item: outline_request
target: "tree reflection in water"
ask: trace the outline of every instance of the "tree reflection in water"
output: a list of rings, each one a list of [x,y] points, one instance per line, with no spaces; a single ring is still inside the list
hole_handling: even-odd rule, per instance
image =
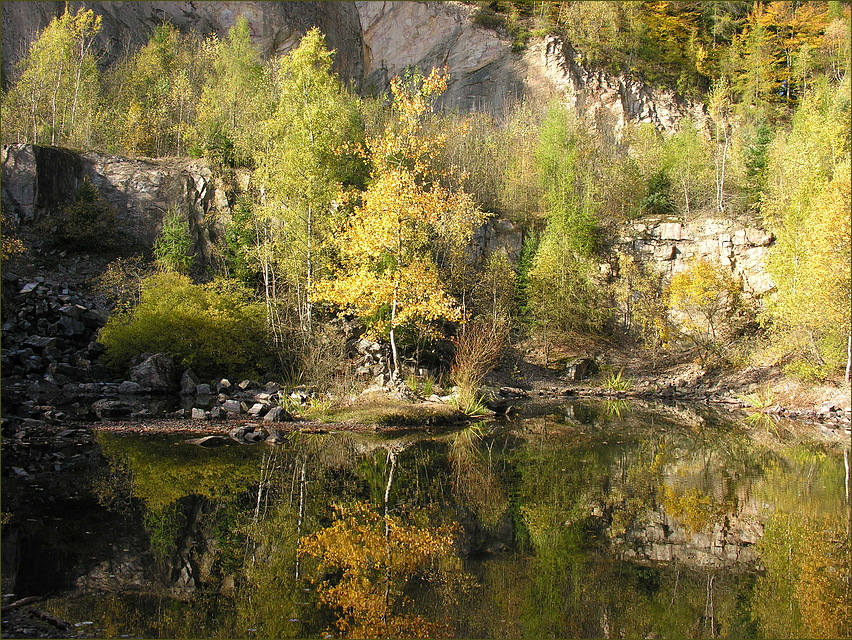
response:
[[[335,506],[335,519],[329,527],[302,539],[299,553],[316,559],[317,591],[321,603],[330,607],[337,613],[336,627],[344,637],[367,638],[395,637],[410,638],[453,637],[453,629],[449,621],[434,621],[416,613],[409,613],[414,601],[405,593],[415,582],[422,594],[424,587],[450,586],[462,572],[461,562],[453,548],[455,526],[421,527],[404,522],[402,518],[392,515],[382,516],[372,504],[359,502],[347,507]]]
[[[139,521],[137,548],[146,548],[161,562],[139,562],[146,575],[143,585],[125,582],[117,559],[106,565],[75,564],[79,584],[105,587],[110,595],[86,598],[84,589],[50,601],[50,612],[70,620],[91,619],[104,637],[128,634],[149,637],[305,637],[326,634],[353,637],[849,637],[849,518],[842,450],[793,443],[762,429],[760,439],[732,423],[686,409],[585,404],[555,407],[543,415],[504,425],[478,424],[454,433],[375,436],[335,434],[294,437],[282,448],[235,446],[207,450],[170,439],[99,437],[109,467],[94,483],[95,493],[116,518]],[[126,542],[103,537],[101,547],[120,546]],[[106,588],[103,573],[117,573]]]

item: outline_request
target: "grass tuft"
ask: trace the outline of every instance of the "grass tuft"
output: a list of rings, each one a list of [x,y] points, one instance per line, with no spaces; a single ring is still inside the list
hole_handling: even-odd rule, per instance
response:
[[[620,369],[617,373],[610,372],[604,381],[602,386],[607,389],[614,391],[630,391],[633,387],[633,381],[631,378],[624,376],[624,370]]]

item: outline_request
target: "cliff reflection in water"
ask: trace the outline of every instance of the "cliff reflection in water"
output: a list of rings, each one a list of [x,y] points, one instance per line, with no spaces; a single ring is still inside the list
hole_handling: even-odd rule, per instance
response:
[[[148,551],[80,568],[76,592],[50,600],[50,611],[71,621],[88,620],[105,637],[364,637],[849,637],[849,506],[845,503],[843,453],[769,435],[754,439],[735,425],[687,411],[622,404],[555,405],[510,424],[474,425],[461,431],[428,435],[401,432],[385,437],[346,434],[298,435],[282,447],[234,446],[206,449],[183,443],[179,436],[153,438],[98,435],[109,469],[92,488],[117,518],[139,520],[139,545]]]

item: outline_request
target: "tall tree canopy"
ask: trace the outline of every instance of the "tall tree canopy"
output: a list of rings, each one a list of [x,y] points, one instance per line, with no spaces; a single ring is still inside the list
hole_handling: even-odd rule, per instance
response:
[[[99,76],[92,48],[94,38],[101,29],[102,19],[91,10],[80,9],[73,15],[68,11],[58,18],[54,18],[31,45],[29,51],[19,64],[20,77],[3,101],[3,139],[9,142],[29,142],[48,145],[65,145],[86,149],[91,143],[99,115]]]
[[[822,377],[837,371],[845,365],[849,370],[850,309],[850,208],[849,76],[836,88],[825,83],[807,96],[796,113],[791,132],[777,140],[770,151],[769,194],[763,210],[766,222],[777,238],[768,266],[777,287],[768,303],[765,317],[772,322],[778,338],[782,338],[788,351],[805,357],[800,373]]]

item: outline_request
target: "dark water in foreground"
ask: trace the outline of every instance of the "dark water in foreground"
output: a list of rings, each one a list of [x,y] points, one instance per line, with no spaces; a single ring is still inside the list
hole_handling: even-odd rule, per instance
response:
[[[850,631],[849,560],[849,508],[842,451],[803,443],[779,428],[751,430],[695,410],[640,406],[621,402],[550,405],[513,422],[475,425],[459,431],[399,432],[383,437],[340,433],[295,436],[284,446],[227,446],[209,450],[182,442],[186,436],[126,436],[98,433],[103,463],[75,480],[82,488],[76,497],[15,519],[3,532],[17,544],[16,595],[36,593],[50,597],[38,607],[71,622],[91,637],[198,638],[334,637],[589,638],[849,637]]]

